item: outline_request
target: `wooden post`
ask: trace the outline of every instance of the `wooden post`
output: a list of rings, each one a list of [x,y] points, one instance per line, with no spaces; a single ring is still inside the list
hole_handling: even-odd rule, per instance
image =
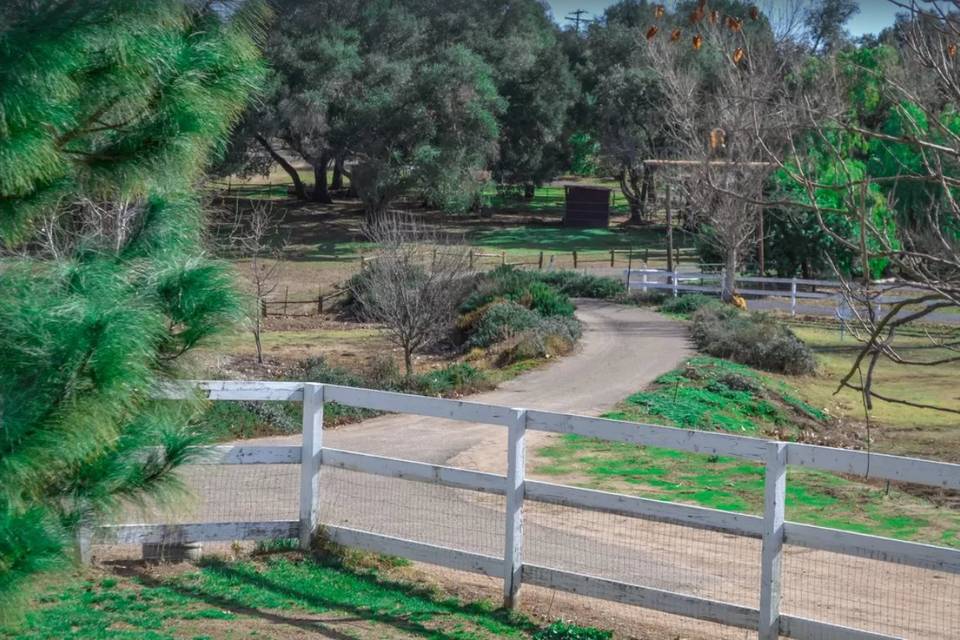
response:
[[[436,264],[437,256],[437,249],[434,247],[432,251],[432,257],[431,268],[435,268]]]
[[[320,469],[322,462],[323,403],[324,388],[322,384],[307,383],[303,384],[303,412],[302,416],[303,436],[300,487],[300,508],[299,512],[300,530],[300,548],[306,551],[310,548],[312,537],[318,523],[319,509]]]
[[[665,199],[667,242],[667,271],[674,272],[673,255],[673,239],[671,197],[670,183],[665,184]]]
[[[364,269],[366,260],[364,255],[362,253],[360,257],[361,265],[361,271]]]
[[[473,249],[471,249],[468,254],[469,264],[469,268],[473,270],[474,264],[474,253]]]
[[[630,284],[632,272],[632,255],[633,251],[628,249],[628,266],[626,282],[626,290],[628,294],[630,290]]]
[[[502,251],[501,254],[501,264],[502,266],[506,264],[505,253],[505,251]]]
[[[644,263],[645,267],[649,267],[649,247],[644,248]]]
[[[286,317],[288,310],[288,302],[289,288],[287,285],[285,288],[285,292],[283,306],[283,316]]]
[[[796,316],[797,298],[797,278],[793,276],[791,283],[791,316]]]
[[[760,272],[759,274],[762,278],[765,274],[765,258],[764,237],[765,233],[764,226],[764,215],[763,210],[761,207],[759,213],[758,236],[758,259]]]
[[[615,250],[611,249],[610,252],[610,268],[614,267],[615,259]]]
[[[504,608],[514,609],[519,603],[519,593],[522,581],[523,519],[523,508],[526,446],[525,437],[527,412],[523,408],[514,411],[514,419],[509,427],[508,438],[508,463],[506,493],[506,501],[504,567]]]
[[[323,310],[323,302],[322,285],[318,285],[318,291],[317,314],[322,316]]]
[[[543,269],[544,259],[544,252],[540,250],[539,254],[538,269],[541,270]]]
[[[573,263],[574,269],[576,269],[578,265],[578,255],[576,250],[572,251],[573,257]]]
[[[762,544],[760,598],[759,621],[759,640],[778,640],[780,632],[780,607],[782,592],[782,565],[784,534],[787,462],[787,444],[782,442],[769,442],[766,457],[764,514]]]

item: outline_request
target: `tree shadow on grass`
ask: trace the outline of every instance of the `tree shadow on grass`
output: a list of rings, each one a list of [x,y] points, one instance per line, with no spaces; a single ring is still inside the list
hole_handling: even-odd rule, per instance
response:
[[[334,597],[325,596],[322,592],[307,592],[281,583],[258,571],[248,572],[227,561],[213,559],[202,561],[201,570],[205,573],[294,600],[300,606],[319,610],[344,612],[349,616],[324,619],[288,616],[248,605],[240,600],[205,591],[202,586],[192,587],[169,580],[157,579],[143,570],[142,565],[127,565],[126,574],[137,578],[144,586],[168,589],[234,614],[260,618],[274,624],[291,626],[337,640],[344,640],[354,637],[336,629],[334,625],[362,622],[382,624],[411,635],[438,640],[462,640],[462,631],[451,635],[440,629],[428,627],[414,617],[481,616],[528,633],[538,627],[504,610],[491,611],[478,603],[462,604],[455,599],[439,600],[428,589],[383,578],[371,573],[358,572],[331,564],[325,565],[350,576],[376,590],[395,591],[405,596],[419,598],[429,603],[431,611],[415,612],[409,616],[393,614]],[[302,559],[306,563],[315,563],[318,568],[324,566],[311,559]]]

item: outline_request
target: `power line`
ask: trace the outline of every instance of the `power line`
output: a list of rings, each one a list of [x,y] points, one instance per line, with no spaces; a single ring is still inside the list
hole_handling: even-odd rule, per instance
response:
[[[574,23],[575,32],[579,33],[581,22],[585,23],[594,22],[597,20],[581,17],[589,12],[582,9],[578,9],[573,11],[566,16],[566,20]]]

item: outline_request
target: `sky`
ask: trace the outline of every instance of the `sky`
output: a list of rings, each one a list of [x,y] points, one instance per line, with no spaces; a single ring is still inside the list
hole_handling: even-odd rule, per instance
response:
[[[877,33],[884,28],[893,24],[896,13],[901,10],[886,0],[859,0],[860,12],[851,19],[847,26],[852,35],[857,36],[867,33]],[[555,18],[559,23],[570,12],[578,8],[588,11],[591,15],[601,15],[606,6],[613,4],[613,0],[548,0]],[[758,6],[762,6],[767,3],[757,1]]]

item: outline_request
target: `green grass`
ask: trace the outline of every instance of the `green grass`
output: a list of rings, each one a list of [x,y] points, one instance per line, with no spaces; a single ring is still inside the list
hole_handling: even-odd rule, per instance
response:
[[[284,638],[291,634],[316,634],[323,637],[406,638],[428,638],[442,640],[474,640],[498,638],[527,638],[541,630],[527,618],[499,610],[489,602],[465,603],[445,595],[390,578],[377,569],[349,569],[333,564],[321,564],[292,553],[256,561],[208,561],[178,573],[152,574],[140,571],[131,576],[104,575],[51,585],[28,613],[22,629],[0,629],[1,638],[100,640],[126,639],[159,640],[186,638]]]
[[[735,458],[701,455],[567,435],[539,451],[538,473],[601,490],[620,491],[651,498],[694,504],[724,510],[760,514],[763,506],[763,466]],[[826,414],[800,398],[786,382],[737,364],[706,357],[695,357],[682,368],[660,377],[651,389],[629,396],[608,418],[791,440],[801,428],[827,428]],[[895,490],[813,470],[792,468],[788,474],[787,515],[794,521],[872,534],[960,547],[960,512],[937,508],[924,499]]]
[[[556,226],[536,225],[532,226],[480,229],[467,236],[471,244],[492,250],[504,250],[509,253],[523,251],[565,252],[580,251],[608,251],[612,249],[664,249],[666,241],[664,227],[657,226],[634,228],[580,228]],[[691,248],[686,244],[681,243],[682,235],[677,233],[676,237],[681,248]]]

